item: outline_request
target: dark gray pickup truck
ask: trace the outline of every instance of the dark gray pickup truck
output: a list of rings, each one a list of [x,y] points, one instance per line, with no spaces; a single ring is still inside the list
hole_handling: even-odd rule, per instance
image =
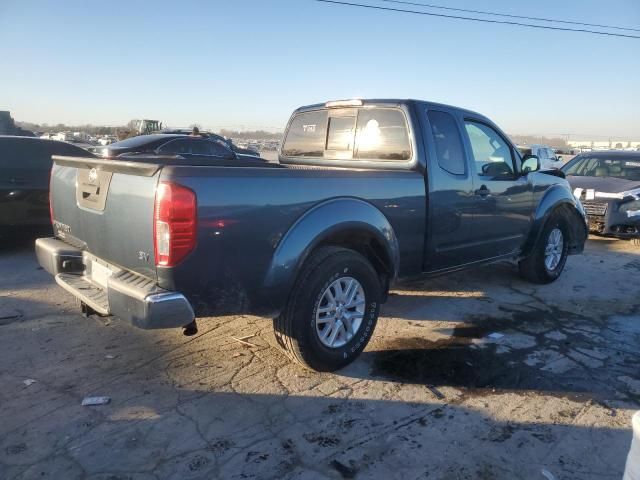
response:
[[[195,331],[195,317],[241,313],[273,316],[277,341],[292,358],[315,370],[335,370],[351,362],[367,345],[390,286],[400,278],[440,274],[470,266],[507,259],[518,261],[523,277],[541,284],[555,280],[562,272],[568,254],[582,251],[587,233],[585,213],[559,172],[539,172],[539,158],[521,156],[505,134],[486,117],[467,110],[415,100],[346,100],[303,107],[294,112],[288,124],[278,164],[193,165],[167,157],[136,157],[135,161],[85,158],[56,157],[51,178],[52,206],[55,237],[36,240],[38,262],[55,277],[57,283],[78,298],[85,312],[117,316],[143,328],[185,327],[187,334]]]

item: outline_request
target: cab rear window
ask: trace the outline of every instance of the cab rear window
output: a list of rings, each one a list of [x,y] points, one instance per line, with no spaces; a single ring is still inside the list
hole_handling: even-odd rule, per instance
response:
[[[292,120],[283,145],[282,155],[286,157],[317,157],[332,160],[358,160],[405,161],[411,159],[411,144],[405,115],[401,110],[394,108],[347,108],[343,109],[327,109],[297,114]]]
[[[314,111],[297,114],[293,119],[290,125],[287,136],[283,145],[282,153],[284,156],[299,157],[323,157],[326,142],[327,110]]]
[[[361,159],[390,160],[408,160],[411,156],[411,149],[408,130],[404,114],[398,109],[361,109],[358,114],[356,130],[356,158]]]

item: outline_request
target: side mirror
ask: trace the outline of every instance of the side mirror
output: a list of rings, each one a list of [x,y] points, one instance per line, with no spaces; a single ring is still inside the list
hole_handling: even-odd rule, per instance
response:
[[[523,159],[521,171],[523,175],[533,172],[539,171],[541,167],[539,157],[534,155],[526,155]]]
[[[562,161],[562,156],[557,156],[556,160],[558,161]]]

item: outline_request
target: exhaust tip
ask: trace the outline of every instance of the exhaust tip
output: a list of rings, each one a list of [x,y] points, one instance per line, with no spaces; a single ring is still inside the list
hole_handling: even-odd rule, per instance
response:
[[[186,324],[183,328],[183,335],[188,336],[192,336],[198,333],[198,330],[196,320],[193,320],[192,322],[187,325]]]

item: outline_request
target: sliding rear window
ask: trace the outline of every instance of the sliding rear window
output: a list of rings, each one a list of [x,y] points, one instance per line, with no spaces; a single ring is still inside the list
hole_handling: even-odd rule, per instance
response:
[[[339,108],[314,111],[297,114],[292,121],[282,151],[283,156],[292,157],[318,157],[331,160],[408,161],[412,153],[408,127],[405,115],[399,108]]]

